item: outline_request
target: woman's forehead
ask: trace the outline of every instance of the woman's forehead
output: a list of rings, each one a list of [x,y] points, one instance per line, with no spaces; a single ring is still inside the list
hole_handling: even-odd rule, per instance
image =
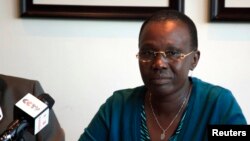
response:
[[[141,38],[139,40],[139,46],[145,46],[143,45],[150,46],[158,46],[171,47],[171,48],[175,47],[178,49],[186,48],[186,45],[191,43],[191,38],[187,28],[185,25],[185,24],[175,21],[167,21],[165,22],[154,22],[150,23],[146,26],[145,27],[141,34]]]

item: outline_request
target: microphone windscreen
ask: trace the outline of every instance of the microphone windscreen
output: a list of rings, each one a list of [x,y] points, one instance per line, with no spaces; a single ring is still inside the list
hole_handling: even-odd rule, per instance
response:
[[[47,105],[48,105],[48,106],[50,110],[53,106],[55,102],[54,99],[48,94],[44,93],[40,95],[37,97],[37,98],[43,102]]]

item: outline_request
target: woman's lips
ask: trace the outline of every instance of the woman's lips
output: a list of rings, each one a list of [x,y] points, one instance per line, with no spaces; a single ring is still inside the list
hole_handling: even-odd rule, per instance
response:
[[[164,77],[160,77],[158,78],[153,78],[151,79],[151,83],[159,85],[170,83],[171,79],[172,78]]]

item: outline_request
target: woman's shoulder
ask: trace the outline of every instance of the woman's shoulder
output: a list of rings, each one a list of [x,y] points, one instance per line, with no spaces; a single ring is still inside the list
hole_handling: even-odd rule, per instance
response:
[[[114,91],[114,92],[107,100],[108,103],[110,103],[110,102],[114,104],[115,103],[123,104],[128,103],[129,103],[142,100],[144,96],[145,92],[145,87],[143,86],[139,86],[137,87],[131,88],[121,89]]]
[[[111,96],[114,97],[127,99],[133,97],[137,97],[143,94],[144,94],[145,88],[144,86],[137,86],[139,87],[130,88],[122,89],[114,91],[113,95]]]
[[[127,96],[135,93],[139,93],[143,91],[145,88],[145,86],[136,86],[138,87],[130,88],[121,89],[114,91],[114,95],[118,95],[116,94],[121,95]]]
[[[192,80],[194,90],[195,88],[198,91],[206,92],[211,93],[231,93],[231,91],[229,89],[219,85],[214,84],[210,82],[204,81],[198,78],[193,77]]]
[[[205,99],[203,100],[210,99],[212,101],[216,101],[221,100],[226,101],[230,100],[235,100],[234,95],[233,96],[232,91],[225,87],[211,83],[212,82],[207,82],[197,78],[192,78],[193,86],[193,92],[195,95],[201,99]]]

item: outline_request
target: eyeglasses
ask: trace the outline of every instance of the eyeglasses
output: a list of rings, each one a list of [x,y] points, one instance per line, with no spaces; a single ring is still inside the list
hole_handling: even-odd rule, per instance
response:
[[[164,58],[171,62],[175,61],[179,61],[183,59],[194,52],[194,50],[186,54],[182,53],[178,51],[160,51],[156,52],[156,51],[149,50],[147,51],[139,51],[139,53],[135,56],[140,60],[138,61],[145,62],[150,62],[154,60],[157,55],[158,54],[162,55]]]

